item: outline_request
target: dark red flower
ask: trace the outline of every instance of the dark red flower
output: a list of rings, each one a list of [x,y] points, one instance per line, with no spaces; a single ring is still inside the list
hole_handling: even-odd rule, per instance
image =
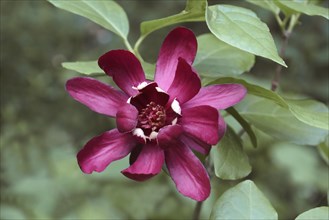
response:
[[[227,108],[239,102],[246,95],[246,89],[238,84],[213,85],[201,88],[200,78],[192,66],[197,50],[197,42],[193,32],[185,28],[176,28],[167,36],[161,48],[156,66],[155,78],[154,83],[146,79],[140,62],[131,52],[123,50],[112,50],[100,57],[98,62],[100,67],[110,76],[122,91],[116,89],[92,78],[84,77],[78,77],[69,80],[66,85],[67,90],[73,98],[87,106],[94,111],[112,117],[116,117],[117,128],[106,132],[90,140],[77,155],[79,165],[84,173],[101,172],[113,161],[118,160],[130,154],[131,166],[121,172],[126,176],[134,180],[143,181],[157,175],[165,164],[179,192],[184,195],[198,201],[204,201],[210,194],[210,183],[208,175],[204,167],[192,150],[208,154],[212,145],[216,145],[225,133],[226,125],[218,110]]]

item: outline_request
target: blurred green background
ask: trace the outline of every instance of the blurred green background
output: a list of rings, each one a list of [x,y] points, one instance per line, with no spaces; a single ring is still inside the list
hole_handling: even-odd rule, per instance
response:
[[[76,153],[90,138],[112,128],[115,124],[113,120],[97,114],[71,99],[64,90],[66,80],[79,74],[61,68],[61,61],[95,60],[102,54],[112,49],[125,47],[119,38],[95,24],[83,18],[54,7],[46,1],[16,1],[1,0],[1,51],[0,55],[1,67],[1,162],[0,176],[1,198],[0,219],[189,219],[192,215],[195,202],[178,194],[173,183],[168,176],[162,174],[144,183],[136,183],[122,176],[119,171],[128,166],[128,160],[123,160],[113,163],[105,172],[86,175],[81,172],[76,162]],[[284,143],[262,134],[259,148],[255,150],[245,145],[254,171],[247,177],[253,180],[269,199],[279,214],[279,219],[292,219],[302,212],[314,207],[327,205],[328,175],[328,167],[314,146],[300,146]],[[324,18],[302,16],[301,22],[293,34],[288,45],[286,61],[290,68],[283,70],[282,77],[281,90],[290,94],[299,94],[316,99],[328,104],[328,47],[329,31],[327,22]],[[139,25],[141,21],[158,18],[180,12],[184,7],[185,1],[149,1],[125,0],[117,2],[127,11],[130,22],[130,41],[135,42],[139,34]],[[148,61],[155,62],[163,38],[172,27],[168,27],[151,34],[142,45],[141,52]],[[280,45],[280,33],[273,17],[267,12],[241,1],[214,1],[210,0],[208,4],[227,3],[245,6],[255,11],[269,26],[276,41]],[[212,181],[212,195],[203,206],[202,215],[206,219],[209,215],[213,202],[226,189],[234,185],[239,181],[222,181],[214,177]],[[256,66],[247,74],[270,84],[276,64],[261,58],[257,58]],[[203,23],[185,24],[197,34],[207,32],[207,26]],[[98,78],[109,83],[110,79],[103,77]]]

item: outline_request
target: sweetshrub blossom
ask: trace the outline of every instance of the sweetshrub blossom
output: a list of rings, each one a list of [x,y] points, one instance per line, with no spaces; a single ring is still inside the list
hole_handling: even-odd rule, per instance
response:
[[[68,80],[66,87],[70,95],[76,100],[87,106],[92,110],[101,114],[116,118],[117,128],[106,132],[91,139],[77,155],[78,163],[84,173],[101,172],[112,162],[120,159],[130,154],[130,166],[121,172],[126,176],[134,180],[143,181],[157,175],[165,164],[179,192],[184,195],[198,201],[204,201],[210,194],[210,181],[206,170],[192,150],[208,154],[212,145],[216,144],[224,136],[226,125],[218,110],[227,108],[239,102],[246,95],[246,89],[238,84],[231,84],[213,85],[201,88],[200,78],[192,66],[197,50],[197,42],[193,33],[188,29],[180,27],[175,29],[168,34],[162,45],[157,62],[154,82],[146,79],[140,62],[131,52],[123,50],[112,50],[99,57],[98,64],[113,80],[122,91],[112,87],[92,78],[84,77],[78,77]]]

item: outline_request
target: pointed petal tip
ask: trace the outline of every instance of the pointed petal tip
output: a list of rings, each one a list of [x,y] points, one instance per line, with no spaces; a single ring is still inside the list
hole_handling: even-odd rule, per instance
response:
[[[78,163],[81,169],[84,173],[89,174],[93,172],[101,172],[109,165],[114,161],[118,160],[124,157],[129,154],[136,145],[135,139],[129,134],[124,134],[120,133],[117,129],[113,129],[93,138],[89,141],[86,144],[78,153],[77,156]]]
[[[172,179],[174,182],[178,191],[183,195],[197,201],[203,201],[209,197],[211,188],[209,176],[205,168],[198,158],[194,154],[191,149],[182,143],[177,141],[177,145],[165,151],[166,163],[167,167]]]
[[[199,202],[205,201],[210,195],[211,190],[210,190],[211,188],[209,187],[209,190],[205,191],[207,192],[202,192],[198,194],[187,195],[183,195],[185,196]]]
[[[172,30],[166,37],[162,45],[160,50],[159,55],[156,66],[155,80],[162,89],[167,90],[171,84],[174,78],[178,62],[178,58],[181,57],[185,59],[191,66],[195,58],[197,50],[197,41],[195,36],[193,32],[189,29],[183,27],[179,27]]]
[[[182,189],[175,183],[177,189],[179,193],[186,197],[187,197],[196,201],[200,202],[204,201],[210,196],[211,190],[210,179],[208,182],[204,182],[202,188],[195,190],[187,191]]]

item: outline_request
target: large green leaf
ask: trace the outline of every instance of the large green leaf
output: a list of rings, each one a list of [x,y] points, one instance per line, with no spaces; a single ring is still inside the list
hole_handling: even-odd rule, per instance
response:
[[[299,144],[317,145],[323,141],[327,134],[327,131],[323,129],[313,127],[304,123],[300,121],[287,109],[280,106],[269,100],[261,98],[247,96],[243,102],[236,107],[240,114],[249,121],[252,125],[271,136],[283,141],[288,141],[292,143]],[[305,103],[308,104],[311,109],[315,106],[321,109],[323,106],[317,102],[299,101],[304,105]]]
[[[215,173],[216,176],[222,179],[229,180],[234,180],[242,178],[247,176],[251,172],[251,168],[248,157],[243,150],[242,144],[240,139],[230,127],[228,127],[224,137],[217,145],[213,148],[212,153],[214,163]]]
[[[277,213],[272,206],[268,200],[252,181],[247,180],[226,191],[216,202],[211,213],[210,218],[212,220],[218,219],[223,220],[239,219],[260,220],[274,220],[278,219]]]
[[[274,41],[266,24],[261,21],[253,11],[244,8],[228,5],[216,5],[208,7],[206,11],[206,18],[207,24],[210,30],[216,37],[224,42],[247,52],[270,59],[286,67],[285,63],[278,54]]]
[[[69,70],[73,70],[86,75],[97,74],[104,74],[104,72],[98,65],[97,61],[78,61],[76,62],[66,62],[62,63],[62,66],[65,68]]]
[[[87,18],[109,30],[115,33],[124,39],[126,39],[129,31],[129,24],[127,16],[125,12],[120,5],[119,5],[114,1],[108,1],[92,0],[94,1],[86,0],[75,1],[57,0],[47,0],[52,4],[57,7],[68,11]]]
[[[199,21],[204,21],[205,19],[205,12],[207,4],[207,0],[188,0],[185,8],[181,13],[177,14],[167,17],[159,19],[143,22],[141,24],[141,35],[145,37],[145,36],[154,31],[170,25],[171,25],[184,22]]]
[[[307,211],[303,213],[298,216],[297,216],[296,220],[328,220],[329,216],[329,207],[318,207]]]
[[[261,0],[263,1],[257,0],[247,0],[247,2],[249,2],[263,8],[271,11],[275,14],[279,14],[280,10],[280,8],[275,4],[273,0]]]
[[[282,7],[288,8],[292,12],[297,13],[301,13],[312,16],[321,16],[327,19],[329,19],[329,9],[312,4],[306,4],[302,2],[291,1],[283,0],[275,0],[276,4]]]
[[[197,37],[199,48],[193,65],[198,71],[202,75],[207,77],[230,76],[235,76],[243,73],[244,72],[249,71],[254,64],[255,59],[254,55],[236,48],[218,39],[212,34],[204,34]]]
[[[285,99],[276,93],[270,90],[264,88],[260,86],[254,85],[249,83],[244,80],[230,77],[224,77],[213,81],[209,84],[233,83],[238,83],[244,85],[247,89],[249,94],[250,94],[265,98],[273,101],[284,108],[288,109],[297,119],[307,124],[315,127],[324,129],[329,130],[329,126],[328,123],[329,119],[328,108],[324,105],[319,103],[316,108],[306,108],[305,104],[298,101],[290,100]],[[320,108],[317,107],[321,106]]]

